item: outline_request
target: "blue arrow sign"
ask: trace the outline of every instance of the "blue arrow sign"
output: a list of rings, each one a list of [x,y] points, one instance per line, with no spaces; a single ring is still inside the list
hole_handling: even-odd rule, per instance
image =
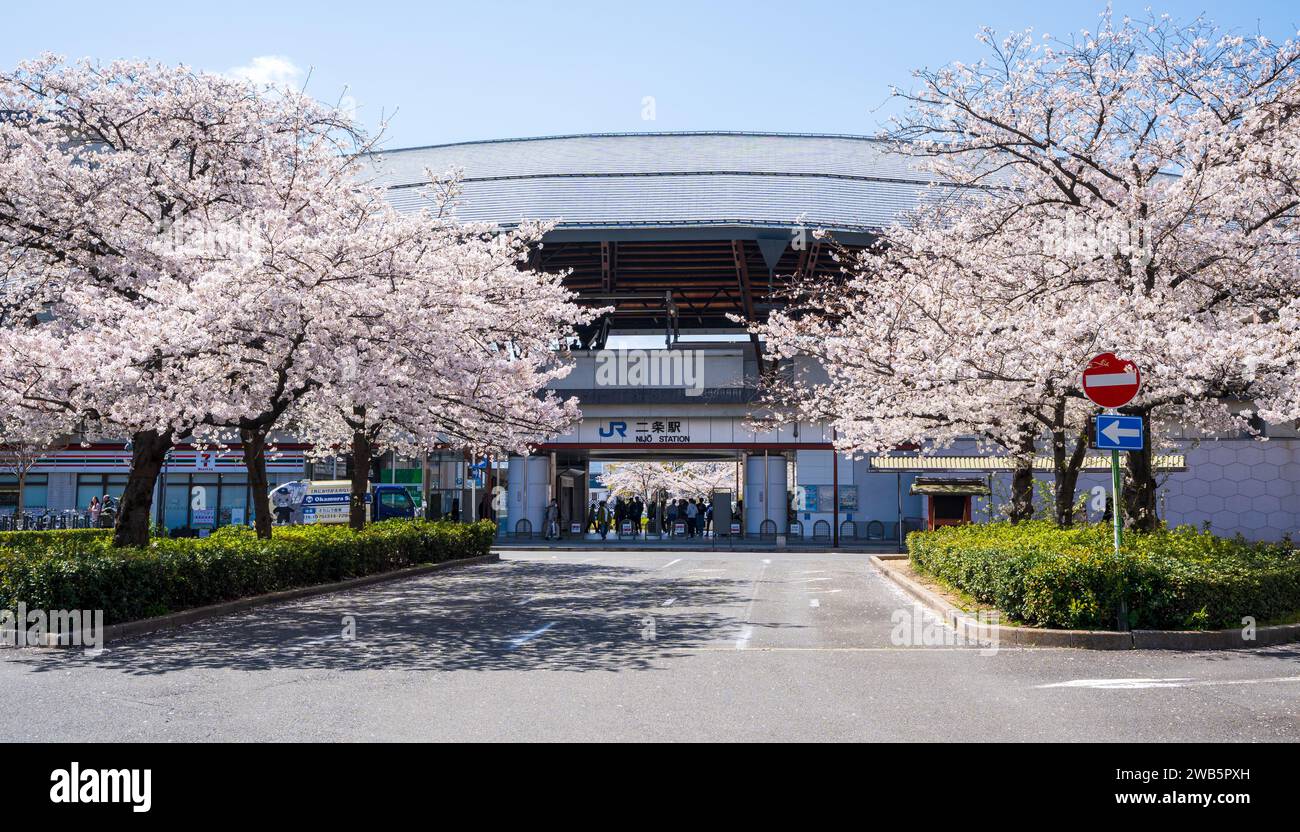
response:
[[[1118,450],[1123,451],[1140,450],[1144,448],[1142,418],[1138,416],[1128,416],[1104,414],[1095,416],[1096,438],[1095,447],[1100,450]]]

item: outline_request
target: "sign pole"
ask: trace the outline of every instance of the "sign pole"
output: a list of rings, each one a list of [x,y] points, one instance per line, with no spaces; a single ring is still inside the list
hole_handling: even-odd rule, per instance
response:
[[[1122,543],[1122,505],[1120,497],[1121,483],[1121,477],[1118,450],[1111,450],[1112,489],[1112,511],[1114,530],[1114,554],[1119,555]]]

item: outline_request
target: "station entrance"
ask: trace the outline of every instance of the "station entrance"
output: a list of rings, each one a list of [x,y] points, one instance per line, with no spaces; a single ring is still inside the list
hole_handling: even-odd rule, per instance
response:
[[[793,454],[776,449],[708,448],[682,448],[667,452],[659,449],[559,448],[510,459],[506,481],[506,512],[501,524],[506,536],[533,536],[588,540],[658,540],[707,541],[713,538],[747,537],[769,539],[790,535],[793,523],[795,536],[802,536],[802,526],[795,518],[797,482]]]

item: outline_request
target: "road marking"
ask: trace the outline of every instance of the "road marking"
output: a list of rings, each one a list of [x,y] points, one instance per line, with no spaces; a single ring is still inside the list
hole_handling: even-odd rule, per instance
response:
[[[667,607],[673,605],[677,598],[670,598],[664,602],[659,606],[663,607]]]
[[[682,561],[683,559],[679,558],[673,560],[668,563],[662,566],[658,568],[665,569],[674,565]]]
[[[815,599],[810,599],[809,605],[813,608],[817,608],[821,606],[820,605],[819,599],[813,598]]]
[[[795,573],[801,575],[822,574],[827,570],[806,570]]]
[[[743,627],[737,640],[735,646],[735,650],[744,650],[748,648],[753,632],[753,627],[748,625]]]
[[[763,559],[763,564],[768,565],[770,565],[772,561],[770,560],[772,559]]]
[[[1172,678],[1130,678],[1108,679],[1079,679],[1035,686],[1040,689],[1055,688],[1130,689],[1161,688],[1178,688],[1208,686],[1222,686],[1270,683],[1300,682],[1300,676],[1245,679],[1197,680],[1188,677]]]
[[[823,578],[811,578],[803,579],[793,582],[799,584],[805,584],[819,582],[824,582],[831,581],[834,579],[829,577]]]
[[[551,622],[541,628],[529,633],[523,634],[509,641],[510,645],[515,648],[522,646],[537,638],[545,633],[555,626],[555,622]]]

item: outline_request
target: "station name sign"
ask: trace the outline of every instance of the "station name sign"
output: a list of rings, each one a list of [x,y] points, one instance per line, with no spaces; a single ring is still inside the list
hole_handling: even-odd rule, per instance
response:
[[[667,417],[650,417],[641,419],[616,419],[604,420],[597,429],[601,443],[654,445],[688,444],[692,442],[689,420]]]

